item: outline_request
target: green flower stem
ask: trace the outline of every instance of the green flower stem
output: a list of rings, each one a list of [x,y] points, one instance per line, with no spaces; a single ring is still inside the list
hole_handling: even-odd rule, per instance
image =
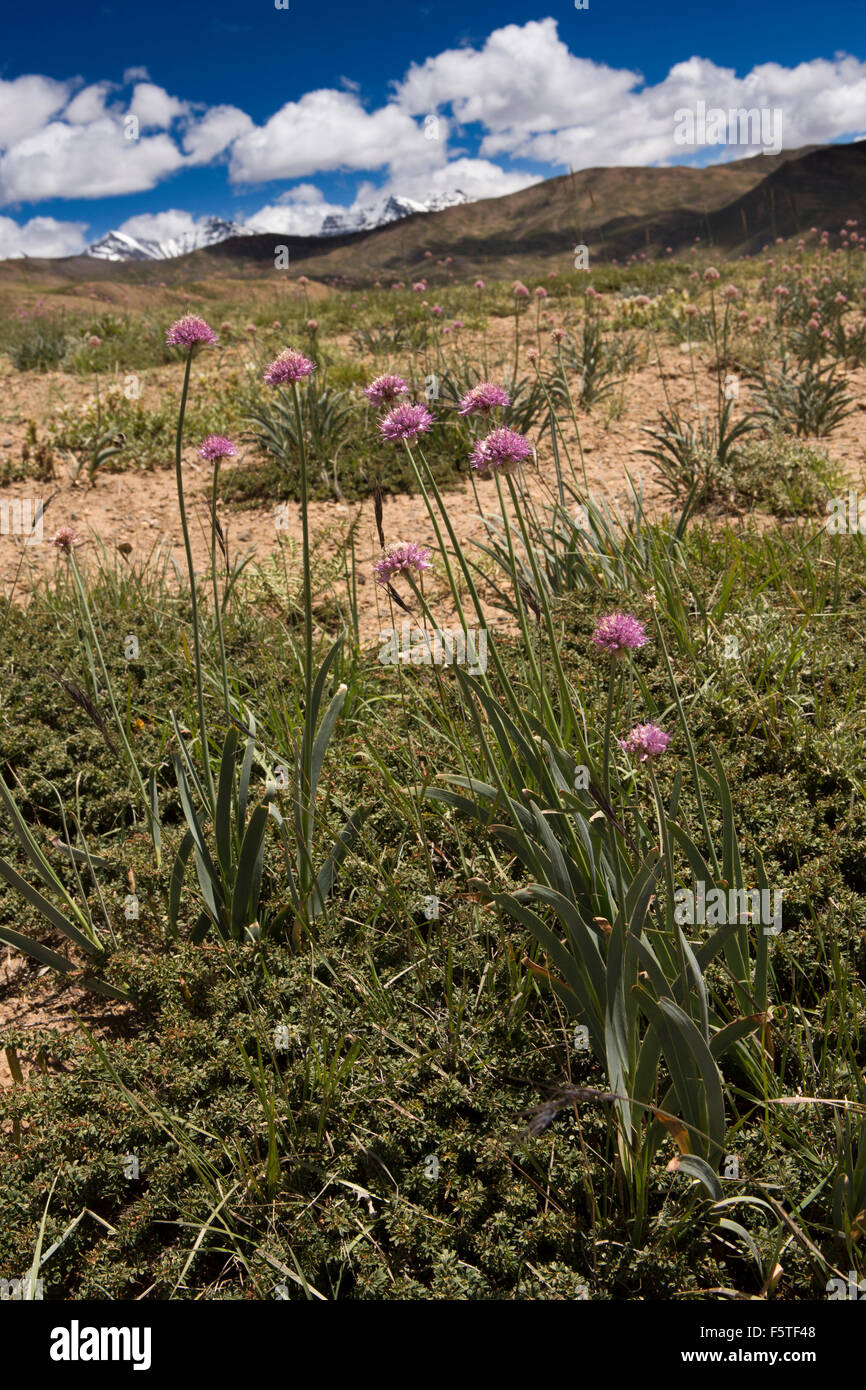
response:
[[[207,789],[209,795],[211,808],[215,808],[216,797],[208,747],[204,700],[199,622],[195,575],[185,503],[182,474],[182,452],[183,427],[194,348],[190,348],[187,355],[176,436],[176,480],[179,508],[188,568],[192,609],[193,641],[200,742]]]
[[[231,711],[222,619],[217,571],[216,549],[217,541],[217,514],[216,509],[218,490],[218,479],[220,460],[218,457],[214,463],[214,470],[211,506],[211,563],[214,598],[214,611],[218,640],[225,711],[227,718],[231,718]]]
[[[312,834],[312,808],[310,804],[312,784],[312,755],[314,734],[313,717],[313,628],[308,505],[308,484],[307,457],[300,396],[297,382],[292,382],[292,390],[296,421],[300,463],[304,628],[304,694],[305,702],[302,747],[301,820],[304,844],[310,846]],[[305,858],[302,903],[307,901],[311,884],[312,866]]]
[[[500,508],[504,525],[511,569],[514,581],[514,588],[518,611],[518,616],[531,670],[532,678],[541,706],[540,712],[546,718],[553,719],[546,683],[539,668],[534,649],[532,637],[529,631],[524,600],[521,592],[510,522],[505,504],[499,472],[494,472]],[[514,499],[514,491],[512,486],[512,499]]]
[[[432,472],[421,454],[429,480],[430,488],[443,519],[470,593],[480,625],[486,628],[486,620],[472,575],[464,556]],[[430,496],[411,448],[406,442],[406,449],[436,534],[458,613],[466,628],[462,604],[436,513],[431,503]],[[502,664],[496,645],[494,635],[491,631],[488,635],[488,648],[504,693],[509,696],[513,714],[527,735],[532,736],[520,702],[517,698]],[[494,694],[485,674],[480,678],[487,693]]]

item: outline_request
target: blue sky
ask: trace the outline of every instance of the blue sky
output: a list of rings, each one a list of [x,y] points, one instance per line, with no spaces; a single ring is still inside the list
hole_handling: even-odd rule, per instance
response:
[[[266,230],[315,232],[328,211],[393,192],[416,198],[460,188],[471,197],[496,196],[542,178],[589,165],[694,162],[740,157],[752,150],[737,145],[685,148],[674,140],[675,111],[696,107],[757,107],[778,110],[784,147],[866,135],[866,25],[862,0],[796,0],[759,6],[749,0],[707,5],[684,0],[640,4],[635,0],[590,0],[586,11],[564,2],[531,10],[518,4],[377,3],[325,5],[319,0],[289,0],[287,10],[262,0],[192,6],[151,0],[146,4],[64,5],[42,12],[18,7],[4,17],[4,60],[0,66],[0,254],[70,254],[114,226],[139,234],[172,235],[190,229],[198,217],[215,212]]]

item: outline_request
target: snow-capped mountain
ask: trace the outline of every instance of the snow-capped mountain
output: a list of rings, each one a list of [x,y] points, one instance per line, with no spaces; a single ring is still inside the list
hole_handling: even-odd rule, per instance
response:
[[[412,215],[441,210],[446,207],[468,202],[468,196],[456,189],[454,192],[435,195],[423,201],[419,201],[400,196],[392,195],[361,209],[347,209],[345,213],[330,214],[324,219],[319,235],[330,236],[369,231]]]
[[[252,231],[240,224],[217,217],[211,217],[204,220],[194,231],[161,241],[137,238],[121,231],[111,231],[88,247],[85,254],[94,258],[113,261],[154,260],[171,259],[201,248],[213,245],[233,237],[252,235]]]
[[[87,248],[85,255],[98,259],[113,261],[135,261],[172,259],[231,238],[256,234],[253,230],[238,223],[217,217],[210,217],[202,222],[194,231],[161,241],[135,237],[121,231],[110,231]],[[448,207],[472,201],[464,192],[457,190],[419,201],[400,196],[390,195],[366,207],[327,215],[317,235],[328,237],[369,231],[412,215],[438,211]],[[276,227],[273,234],[280,234]]]

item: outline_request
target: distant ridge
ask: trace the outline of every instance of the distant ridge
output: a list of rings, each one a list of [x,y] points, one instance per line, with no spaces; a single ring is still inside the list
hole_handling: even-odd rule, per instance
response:
[[[321,279],[338,277],[351,284],[389,283],[422,272],[432,285],[472,274],[514,275],[570,268],[577,243],[589,247],[590,265],[639,255],[655,260],[699,244],[724,259],[754,253],[775,238],[807,233],[812,225],[836,232],[851,218],[866,230],[866,145],[865,141],[752,157],[700,169],[686,166],[589,169],[547,180],[503,197],[458,204],[421,213],[404,209],[402,215],[373,228],[332,225],[327,236],[297,237],[277,233],[232,235],[172,259],[109,262],[86,256],[54,260],[27,259],[0,263],[1,278],[34,277],[76,281],[110,279],[135,283],[191,283],[215,275],[259,279],[273,274],[275,244],[288,246],[291,270],[301,265],[307,277]]]

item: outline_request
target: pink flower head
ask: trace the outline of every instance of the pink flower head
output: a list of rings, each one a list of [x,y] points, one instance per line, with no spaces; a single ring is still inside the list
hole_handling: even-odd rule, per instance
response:
[[[486,416],[494,408],[507,408],[510,404],[510,398],[503,388],[490,382],[482,382],[473,387],[462,397],[457,412],[462,415],[480,414]]]
[[[623,750],[638,756],[640,762],[645,762],[656,757],[665,751],[670,741],[670,735],[651,723],[638,725],[633,728],[626,738],[617,740]]]
[[[513,472],[520,463],[533,454],[532,446],[525,437],[508,428],[493,429],[483,440],[478,441],[470,455],[472,468],[482,476],[488,476],[493,473],[500,472],[507,474]]]
[[[319,325],[319,321],[315,319],[309,319],[306,324],[307,330],[314,334],[318,329]]]
[[[426,408],[420,405],[405,403],[391,409],[378,423],[378,427],[384,439],[395,442],[416,439],[419,433],[429,431],[434,418]]]
[[[548,297],[548,293],[547,289],[543,286],[538,286],[534,292],[536,298],[541,299]]]
[[[66,526],[60,528],[53,538],[52,543],[62,555],[68,556],[71,554],[73,546],[78,543],[78,533],[71,527]]]
[[[705,270],[703,278],[705,282],[710,283],[718,281],[720,278],[720,273],[715,267],[709,267]]]
[[[552,330],[551,337],[556,344],[560,344],[568,337],[566,332],[562,327],[557,327]]]
[[[375,406],[389,405],[400,397],[408,393],[408,384],[402,377],[392,374],[385,374],[375,379],[369,386],[364,388],[364,393]]]
[[[412,284],[412,290],[416,293],[422,293],[426,291],[427,287],[427,282],[422,280]]]
[[[276,320],[271,324],[272,330],[277,331],[281,330],[282,326],[281,321]]]
[[[166,333],[166,344],[170,346],[178,346],[192,349],[199,345],[213,345],[216,341],[216,336],[214,332],[203,318],[193,315],[186,315],[173,323]]]
[[[373,564],[373,570],[376,577],[376,582],[384,586],[390,583],[395,574],[414,571],[419,574],[423,571],[431,568],[429,551],[414,542],[398,542],[390,545],[384,552],[382,558]]]
[[[599,649],[614,658],[621,658],[628,650],[641,648],[648,640],[644,625],[632,615],[622,612],[615,612],[600,619],[594,631],[592,641]]]
[[[89,346],[93,348],[100,346],[102,340],[96,335],[94,334],[89,336],[87,341]]]
[[[209,435],[203,441],[198,450],[200,457],[209,462],[213,462],[219,459],[236,456],[236,449],[234,443],[227,437],[215,435]]]
[[[526,354],[528,360],[534,364],[539,359],[539,352],[538,348],[533,346],[528,348]]]
[[[486,283],[483,279],[479,278],[474,282],[474,286],[477,290],[481,291],[486,287]]]
[[[296,383],[308,376],[315,370],[315,364],[301,353],[293,349],[286,349],[270,363],[264,374],[265,381],[272,385],[281,385],[287,383]]]
[[[725,287],[723,294],[724,298],[731,301],[736,300],[739,296],[739,291],[736,286],[730,284]]]
[[[515,298],[529,297],[529,290],[523,283],[517,280],[513,282],[512,291]]]
[[[438,317],[442,315],[443,311],[442,307],[439,304],[432,306],[431,312]]]

